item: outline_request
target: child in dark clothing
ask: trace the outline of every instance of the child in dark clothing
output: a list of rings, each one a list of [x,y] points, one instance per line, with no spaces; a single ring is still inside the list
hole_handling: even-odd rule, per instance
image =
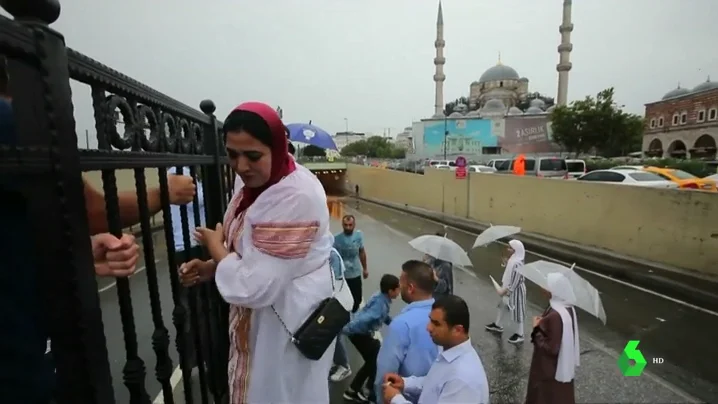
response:
[[[359,402],[376,401],[373,386],[376,375],[376,360],[380,347],[380,342],[373,337],[373,333],[379,329],[383,324],[388,324],[392,321],[389,312],[391,301],[399,296],[400,292],[399,285],[399,279],[395,275],[384,274],[380,282],[380,291],[374,294],[363,308],[355,314],[354,318],[345,326],[342,332],[347,335],[350,341],[361,355],[364,361],[363,365],[356,374],[349,388],[344,394],[345,399]],[[366,386],[370,394],[365,395],[363,389]]]

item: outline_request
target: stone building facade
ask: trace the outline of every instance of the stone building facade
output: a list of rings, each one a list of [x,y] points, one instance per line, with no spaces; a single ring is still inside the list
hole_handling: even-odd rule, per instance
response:
[[[669,92],[659,101],[645,104],[645,128],[643,142],[643,152],[650,157],[701,158],[714,159],[716,155],[716,145],[718,141],[718,82],[714,82],[709,79],[692,89],[679,87]]]

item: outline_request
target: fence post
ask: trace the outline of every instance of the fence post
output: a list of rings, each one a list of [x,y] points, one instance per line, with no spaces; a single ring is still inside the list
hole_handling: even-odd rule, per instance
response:
[[[48,322],[57,379],[55,398],[58,403],[79,403],[98,404],[115,403],[114,399],[94,268],[79,160],[70,86],[67,53],[63,37],[48,26],[59,18],[60,6],[58,0],[0,0],[0,5],[14,17],[32,37],[37,63],[36,68],[22,60],[9,61],[11,91],[14,96],[13,105],[20,145],[30,145],[47,150],[50,172],[24,184],[23,193],[27,200],[31,229],[39,262],[37,276],[39,287],[39,297],[44,303],[44,317]]]
[[[200,104],[200,109],[209,117],[209,123],[204,127],[203,140],[203,149],[205,154],[214,156],[213,164],[203,167],[202,179],[205,201],[206,222],[211,228],[217,223],[222,222],[226,206],[224,181],[225,173],[223,165],[224,156],[218,122],[214,114],[216,107],[212,100],[203,100]],[[211,282],[210,287],[209,299],[214,325],[213,329],[218,333],[214,336],[210,336],[213,344],[212,357],[209,362],[211,368],[210,373],[213,377],[213,394],[217,403],[225,403],[229,401],[227,371],[229,344],[228,328],[229,312],[228,305],[224,302],[216,288],[215,284]]]

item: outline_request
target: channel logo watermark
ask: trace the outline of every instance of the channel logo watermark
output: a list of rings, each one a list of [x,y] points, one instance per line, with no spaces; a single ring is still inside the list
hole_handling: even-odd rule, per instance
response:
[[[647,364],[647,361],[641,351],[637,348],[640,342],[639,340],[629,340],[618,359],[617,364],[622,374],[628,377],[636,377],[642,374]],[[663,358],[655,357],[651,359],[653,364],[661,364],[664,362]]]

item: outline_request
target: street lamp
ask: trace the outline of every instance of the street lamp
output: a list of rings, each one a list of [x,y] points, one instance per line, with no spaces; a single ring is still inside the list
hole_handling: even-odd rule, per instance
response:
[[[444,113],[444,151],[443,156],[444,160],[447,160],[447,153],[448,133],[449,135],[448,128],[448,122],[447,111],[445,108]]]

